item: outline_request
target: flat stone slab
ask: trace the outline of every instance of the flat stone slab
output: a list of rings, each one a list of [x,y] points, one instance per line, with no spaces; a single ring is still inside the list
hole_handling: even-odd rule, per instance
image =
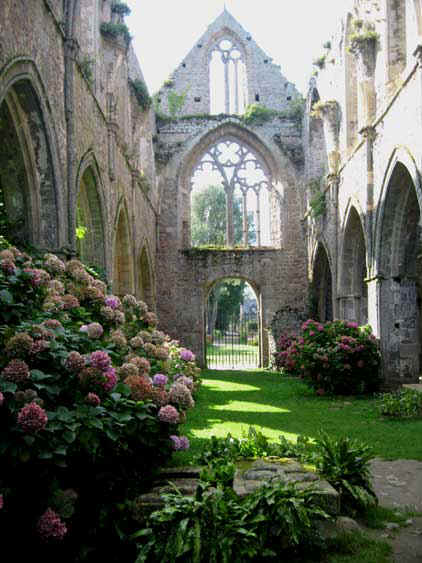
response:
[[[333,515],[339,514],[340,510],[339,494],[329,483],[319,478],[317,474],[296,461],[288,458],[266,458],[255,460],[243,460],[236,463],[237,468],[234,479],[233,490],[241,497],[246,496],[265,484],[280,481],[287,483],[295,483],[299,489],[304,489],[310,487],[314,488],[321,507],[327,512]],[[158,478],[150,492],[138,497],[138,504],[143,506],[145,515],[163,506],[162,494],[175,492],[175,486],[184,496],[194,496],[202,467],[176,467],[174,468],[164,468],[160,470]]]
[[[410,389],[421,392],[422,394],[422,383],[418,384],[414,383],[416,384],[403,384],[402,388]]]

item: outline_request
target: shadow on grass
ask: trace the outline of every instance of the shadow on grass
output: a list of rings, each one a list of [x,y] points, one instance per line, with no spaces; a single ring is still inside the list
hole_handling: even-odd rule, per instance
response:
[[[233,371],[205,370],[202,375],[203,384],[196,399],[196,407],[188,413],[188,420],[181,430],[191,441],[191,452],[176,455],[176,462],[188,462],[198,453],[204,443],[211,435],[226,436],[229,432],[234,436],[240,437],[252,426],[261,431],[272,441],[278,441],[280,434],[294,441],[300,434],[314,439],[321,429],[336,437],[348,436],[364,442],[371,446],[377,456],[393,459],[404,458],[422,460],[422,443],[414,438],[422,433],[422,420],[393,421],[382,419],[378,413],[375,400],[371,398],[338,397],[332,398],[315,396],[300,380],[284,377],[269,371]]]

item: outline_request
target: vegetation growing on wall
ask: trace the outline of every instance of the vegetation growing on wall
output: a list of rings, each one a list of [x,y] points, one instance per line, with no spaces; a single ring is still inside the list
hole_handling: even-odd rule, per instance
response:
[[[310,191],[311,197],[309,201],[310,210],[310,214],[312,218],[316,219],[322,216],[326,211],[326,198],[325,191],[321,187],[321,179],[309,181],[308,187]]]
[[[95,60],[87,54],[83,56],[79,62],[80,69],[83,75],[89,84],[92,85],[94,80],[94,75],[93,71],[94,65]]]
[[[124,40],[127,46],[130,43],[132,38],[129,32],[129,30],[126,24],[122,23],[103,22],[100,27],[100,31],[104,36],[109,37],[116,39],[121,36]]]
[[[349,51],[353,53],[358,52],[367,46],[375,46],[379,39],[379,34],[375,30],[375,26],[372,22],[364,21],[356,18],[353,22],[353,31],[350,37],[350,44]]]
[[[144,112],[150,107],[152,103],[152,99],[149,95],[145,82],[140,79],[133,80],[129,79],[129,83],[135,96],[138,103]]]
[[[173,91],[169,92],[167,96],[169,112],[171,117],[174,118],[178,114],[180,114],[185,104],[187,94],[189,87],[185,91],[180,94]]]
[[[130,14],[131,10],[127,4],[122,2],[117,1],[112,4],[111,9],[113,13],[116,13],[122,16],[126,16]]]

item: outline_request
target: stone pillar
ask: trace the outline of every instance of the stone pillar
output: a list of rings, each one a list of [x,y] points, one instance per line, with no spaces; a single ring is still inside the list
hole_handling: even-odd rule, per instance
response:
[[[365,223],[367,242],[367,250],[369,270],[372,271],[373,241],[373,225],[374,203],[374,175],[373,154],[374,142],[376,138],[376,132],[375,128],[371,126],[368,126],[360,130],[360,133],[366,140],[367,187],[366,202],[366,216]]]
[[[226,195],[226,245],[230,247],[234,245],[234,236],[233,213],[233,188],[226,184],[224,188]]]
[[[243,200],[243,242],[244,246],[248,246],[248,222],[247,201],[247,192],[243,190],[242,194]]]
[[[360,96],[359,104],[362,109],[362,120],[361,127],[365,127],[372,124],[376,116],[376,102],[375,79],[375,72],[377,51],[378,43],[376,38],[372,37],[357,43],[354,49],[354,53],[357,59],[358,77]]]
[[[327,177],[327,183],[329,187],[329,195],[334,217],[334,226],[335,240],[333,260],[334,267],[332,272],[333,278],[332,282],[333,293],[332,298],[333,318],[341,318],[339,304],[337,297],[338,278],[339,266],[339,230],[338,197],[340,182],[340,174],[329,174]]]
[[[339,140],[340,124],[340,108],[338,102],[334,100],[330,100],[325,102],[319,102],[317,112],[323,121],[324,133],[327,149],[329,173],[337,175],[340,163]]]
[[[380,328],[381,324],[380,313],[380,293],[381,285],[383,278],[379,276],[371,278],[367,278],[366,282],[368,289],[368,324],[371,326],[373,334],[378,338],[380,338]]]

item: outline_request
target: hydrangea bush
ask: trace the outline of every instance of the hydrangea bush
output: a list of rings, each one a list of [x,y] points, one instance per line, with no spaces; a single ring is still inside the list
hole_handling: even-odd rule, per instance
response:
[[[194,355],[157,329],[157,316],[131,294],[121,297],[107,294],[106,284],[95,276],[78,260],[63,261],[52,253],[36,259],[12,247],[0,252],[0,345],[3,352],[0,356],[0,527],[6,537],[18,529],[21,536],[27,538],[28,549],[55,549],[53,558],[66,556],[72,561],[89,559],[88,555],[94,548],[97,558],[102,549],[106,557],[112,553],[112,543],[121,539],[128,524],[123,507],[148,484],[151,473],[175,451],[189,448],[189,441],[178,433],[178,426],[194,403],[193,396],[200,383]]]
[[[327,393],[345,395],[371,393],[378,390],[380,383],[380,354],[377,342],[369,326],[359,327],[356,323],[338,320],[322,324],[309,318],[302,326],[301,334],[297,336],[283,334],[279,339],[275,356],[275,364],[278,369],[283,370],[286,374],[300,377],[320,395]]]

